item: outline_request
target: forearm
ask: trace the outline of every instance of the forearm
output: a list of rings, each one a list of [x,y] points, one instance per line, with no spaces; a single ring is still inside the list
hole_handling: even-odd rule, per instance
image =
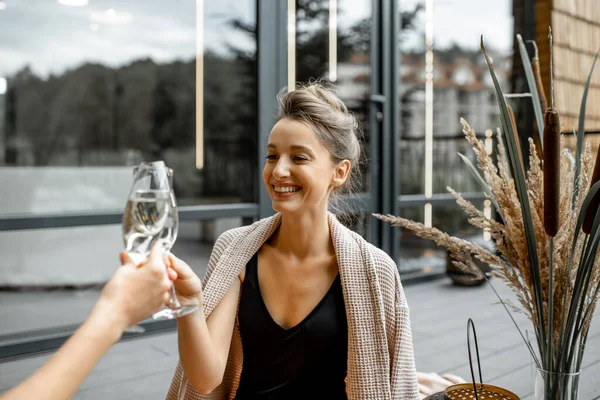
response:
[[[31,399],[50,400],[58,400],[71,399],[95,365],[108,350],[120,337],[122,331],[110,322],[89,318],[82,325],[65,343],[45,365],[27,379],[7,393],[1,399],[6,400],[27,400]]]
[[[211,393],[222,382],[230,349],[241,285],[237,278],[226,293],[206,318],[202,305],[199,311],[178,319],[178,337],[180,360],[186,374],[190,382],[200,393],[205,394]],[[197,296],[185,298],[188,302],[203,305],[203,295],[200,291]]]
[[[203,312],[199,311],[188,316],[178,319],[178,341],[180,360],[187,376],[190,381],[195,388],[202,393],[209,393],[222,382],[224,373],[226,360],[222,360],[215,344],[212,338]]]

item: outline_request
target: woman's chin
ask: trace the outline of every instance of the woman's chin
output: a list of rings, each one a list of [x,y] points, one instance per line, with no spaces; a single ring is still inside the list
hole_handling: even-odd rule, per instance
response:
[[[272,206],[274,210],[275,211],[282,214],[288,214],[293,213],[298,211],[299,207],[298,205],[291,204],[290,202],[280,201],[276,200],[272,201]]]

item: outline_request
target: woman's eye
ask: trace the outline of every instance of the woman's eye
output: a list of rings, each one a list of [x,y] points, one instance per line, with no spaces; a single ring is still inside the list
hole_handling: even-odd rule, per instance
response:
[[[308,161],[308,158],[304,156],[295,156],[294,159],[294,161],[302,162],[303,161]]]
[[[271,154],[266,156],[266,160],[276,160],[276,156]]]

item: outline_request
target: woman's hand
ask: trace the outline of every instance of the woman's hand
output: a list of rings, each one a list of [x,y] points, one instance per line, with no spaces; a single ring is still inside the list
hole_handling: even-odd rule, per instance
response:
[[[169,278],[174,281],[177,298],[182,305],[196,305],[202,307],[202,302],[203,298],[201,280],[194,272],[190,266],[182,260],[170,253],[167,261]]]

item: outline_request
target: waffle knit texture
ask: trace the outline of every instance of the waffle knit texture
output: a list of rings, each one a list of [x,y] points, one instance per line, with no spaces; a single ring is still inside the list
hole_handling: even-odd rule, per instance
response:
[[[328,217],[331,234],[339,267],[348,324],[347,394],[349,400],[385,400],[390,399],[413,400],[420,399],[415,366],[408,305],[404,293],[396,264],[385,252],[369,243],[358,234],[342,225],[333,214],[329,213]],[[226,293],[247,263],[280,225],[282,214],[276,214],[249,225],[224,232],[217,240],[213,248],[206,274],[203,279],[204,313],[208,317]],[[241,339],[236,318],[228,360],[222,383],[211,394],[201,395],[187,379],[180,361],[177,366],[166,399],[171,400],[230,400],[234,398],[240,381],[243,362]]]

